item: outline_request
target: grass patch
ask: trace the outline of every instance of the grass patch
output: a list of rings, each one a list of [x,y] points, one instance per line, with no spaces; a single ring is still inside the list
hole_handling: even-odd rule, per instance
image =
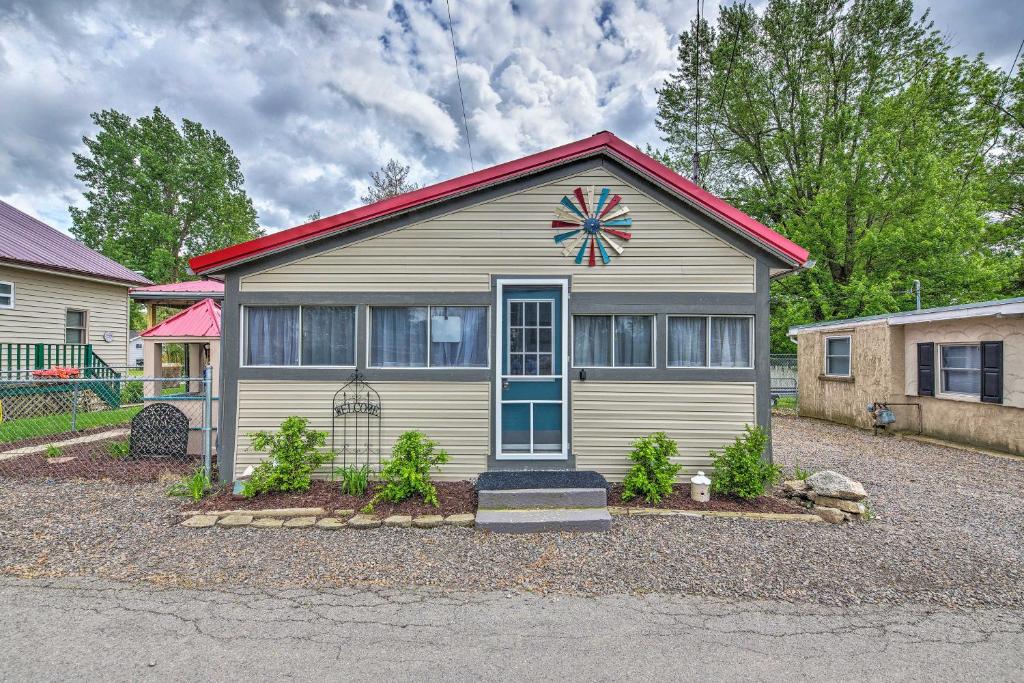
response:
[[[37,437],[69,433],[71,432],[71,412],[53,415],[0,422],[0,443],[4,443]],[[141,406],[133,406],[119,409],[84,413],[77,414],[76,427],[78,431],[99,427],[129,423],[132,417],[141,410]]]

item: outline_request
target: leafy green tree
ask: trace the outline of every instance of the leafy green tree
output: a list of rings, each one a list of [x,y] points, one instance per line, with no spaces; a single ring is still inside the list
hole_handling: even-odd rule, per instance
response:
[[[187,278],[187,260],[193,256],[260,236],[255,209],[243,188],[244,180],[239,161],[224,138],[196,122],[184,119],[180,128],[157,107],[151,115],[133,121],[128,115],[109,109],[91,115],[99,131],[94,138],[83,137],[87,152],[74,155],[78,178],[86,185],[87,208],[70,207],[73,234],[85,244],[160,283]]]
[[[700,183],[809,249],[818,263],[813,269],[773,284],[772,345],[775,351],[792,350],[784,332],[792,324],[908,309],[914,301],[909,292],[913,278],[922,280],[924,306],[991,298],[1005,293],[1011,264],[996,247],[1007,231],[992,224],[991,147],[1006,126],[1006,115],[994,105],[1006,75],[977,58],[954,57],[925,15],[915,20],[911,0],[771,0],[760,15],[749,3],[722,7],[717,27],[695,22],[680,36],[679,66],[659,92],[658,126],[667,144],[662,160],[689,175],[695,149],[700,159]]]
[[[410,172],[410,166],[404,166],[394,159],[390,159],[380,170],[371,172],[371,182],[366,194],[359,197],[364,204],[373,203],[417,189],[418,185],[407,180]]]

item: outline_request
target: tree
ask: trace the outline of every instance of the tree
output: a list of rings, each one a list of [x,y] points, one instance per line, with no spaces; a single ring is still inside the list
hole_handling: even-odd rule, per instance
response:
[[[254,238],[262,234],[257,223],[257,214],[243,188],[244,181],[239,162],[224,138],[194,121],[183,119],[181,129],[157,107],[150,116],[133,121],[128,115],[109,109],[91,116],[99,131],[94,138],[83,138],[87,153],[74,155],[78,178],[86,185],[87,208],[69,207],[73,222],[72,233],[85,244],[160,283],[176,281],[187,277],[187,260],[192,256]]]
[[[364,204],[374,203],[407,192],[418,189],[419,185],[406,181],[410,171],[410,166],[403,166],[394,159],[390,159],[381,169],[370,173],[371,183],[366,194],[359,197]]]
[[[809,249],[818,264],[809,271],[772,284],[772,350],[791,350],[785,331],[792,324],[908,309],[911,280],[921,279],[926,306],[991,298],[1005,293],[1009,264],[995,249],[1005,230],[995,229],[991,220],[991,147],[1005,125],[1007,117],[993,105],[1005,75],[979,58],[954,57],[925,15],[915,20],[911,0],[771,0],[760,16],[748,3],[722,7],[717,28],[696,21],[680,36],[678,68],[659,91],[658,125],[667,144],[662,160],[688,174],[693,151],[699,151],[702,184]]]

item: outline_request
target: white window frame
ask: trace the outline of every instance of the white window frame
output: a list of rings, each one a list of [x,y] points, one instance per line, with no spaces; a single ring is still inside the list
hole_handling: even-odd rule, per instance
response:
[[[608,369],[629,370],[652,369],[657,367],[657,357],[658,335],[657,315],[652,313],[584,313],[582,314],[572,314],[572,327],[570,339],[572,346],[570,354],[572,369]],[[635,365],[621,366],[615,365],[615,318],[620,316],[639,317],[645,317],[651,319],[651,350],[650,365]],[[596,365],[577,365],[575,355],[575,321],[576,317],[611,317],[610,329],[611,343],[611,365],[600,366]]]
[[[971,347],[979,349],[979,366],[976,370],[980,381],[982,370],[981,365],[980,350],[981,344],[968,342],[953,342],[949,343],[940,343],[936,344],[937,349],[939,377],[939,388],[935,394],[959,398],[969,397],[980,401],[981,390],[975,393],[951,391],[946,390],[945,374],[946,368],[944,363],[942,350],[945,348],[960,347]],[[973,370],[973,368],[949,368],[955,370]]]
[[[852,355],[853,349],[851,333],[844,335],[832,335],[824,337],[823,359],[824,361],[823,374],[828,377],[841,377],[848,378],[853,376]],[[838,340],[845,339],[849,341],[848,364],[848,372],[844,374],[829,372],[829,344],[830,340]]]
[[[70,344],[85,345],[89,343],[89,310],[71,307],[65,307],[65,344]],[[81,327],[73,327],[68,325],[68,314],[72,312],[82,313],[83,323]],[[67,333],[69,329],[82,330],[82,341],[78,342],[67,342]]]
[[[516,375],[509,374],[502,376],[520,380],[532,378],[552,379],[562,376],[553,372],[556,364],[555,346],[556,347],[554,334],[556,327],[554,316],[555,312],[554,299],[522,298],[508,298],[506,302],[504,316],[506,321],[511,321],[511,308],[513,303],[526,303],[549,304],[551,308],[551,323],[547,326],[551,331],[551,351],[544,354],[551,356],[551,374],[528,375],[524,374]],[[512,366],[511,337],[511,328],[509,328],[509,342],[505,346],[505,367],[510,371]],[[527,353],[536,353],[538,357],[538,370],[539,368],[539,356],[542,352],[517,352],[523,354],[523,366],[525,370],[525,357]],[[539,332],[542,327],[539,323],[539,306],[538,308],[538,324],[534,326],[538,331],[538,347],[539,345]],[[526,330],[525,319],[525,307],[523,323],[519,328]],[[500,332],[504,337],[505,329]],[[525,350],[525,333],[523,343]]]
[[[367,305],[366,310],[367,319],[365,336],[366,346],[365,356],[366,368],[383,371],[400,370],[464,371],[469,370],[490,370],[491,346],[490,334],[491,330],[491,306],[484,304],[442,304],[430,303],[426,304],[395,305],[391,304]],[[449,308],[486,308],[486,319],[485,340],[487,363],[482,366],[431,366],[431,320],[432,316],[431,309],[440,307]],[[426,366],[380,366],[372,365],[372,312],[374,308],[427,308],[426,355]]]
[[[667,314],[666,319],[666,346],[665,351],[666,367],[670,369],[691,370],[704,369],[723,370],[727,371],[734,370],[753,370],[756,357],[755,352],[754,316],[742,314],[708,314],[704,315],[690,314]],[[711,325],[709,321],[713,318],[745,318],[748,322],[748,334],[750,348],[749,350],[750,366],[717,366],[711,365]],[[668,349],[668,329],[669,321],[674,318],[705,318],[705,364],[701,366],[672,365]]]
[[[301,361],[302,351],[302,304],[251,304],[241,306],[240,335],[240,346],[239,351],[240,367],[247,368],[283,368],[287,369],[304,368],[322,369],[339,368],[351,369],[356,368],[357,348],[353,348],[353,364],[339,365],[303,365]],[[248,365],[245,346],[247,339],[246,322],[247,318],[246,311],[248,307],[269,308],[298,308],[298,363],[291,365]],[[307,304],[306,307],[344,307],[353,309],[353,335],[352,344],[356,345],[359,329],[358,307],[354,304]]]
[[[11,281],[0,281],[0,285],[8,285],[10,288],[9,300],[10,298],[9,304],[0,305],[0,310],[7,310],[14,309],[16,304],[15,282]]]

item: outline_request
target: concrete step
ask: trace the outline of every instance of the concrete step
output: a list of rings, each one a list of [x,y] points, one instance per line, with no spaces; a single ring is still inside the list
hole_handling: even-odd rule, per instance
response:
[[[476,527],[498,533],[530,533],[560,531],[597,532],[609,531],[611,525],[611,516],[605,506],[588,508],[515,510],[478,510],[476,518]]]
[[[593,508],[607,506],[607,491],[603,488],[525,488],[523,489],[487,489],[478,491],[478,510],[577,508]]]

